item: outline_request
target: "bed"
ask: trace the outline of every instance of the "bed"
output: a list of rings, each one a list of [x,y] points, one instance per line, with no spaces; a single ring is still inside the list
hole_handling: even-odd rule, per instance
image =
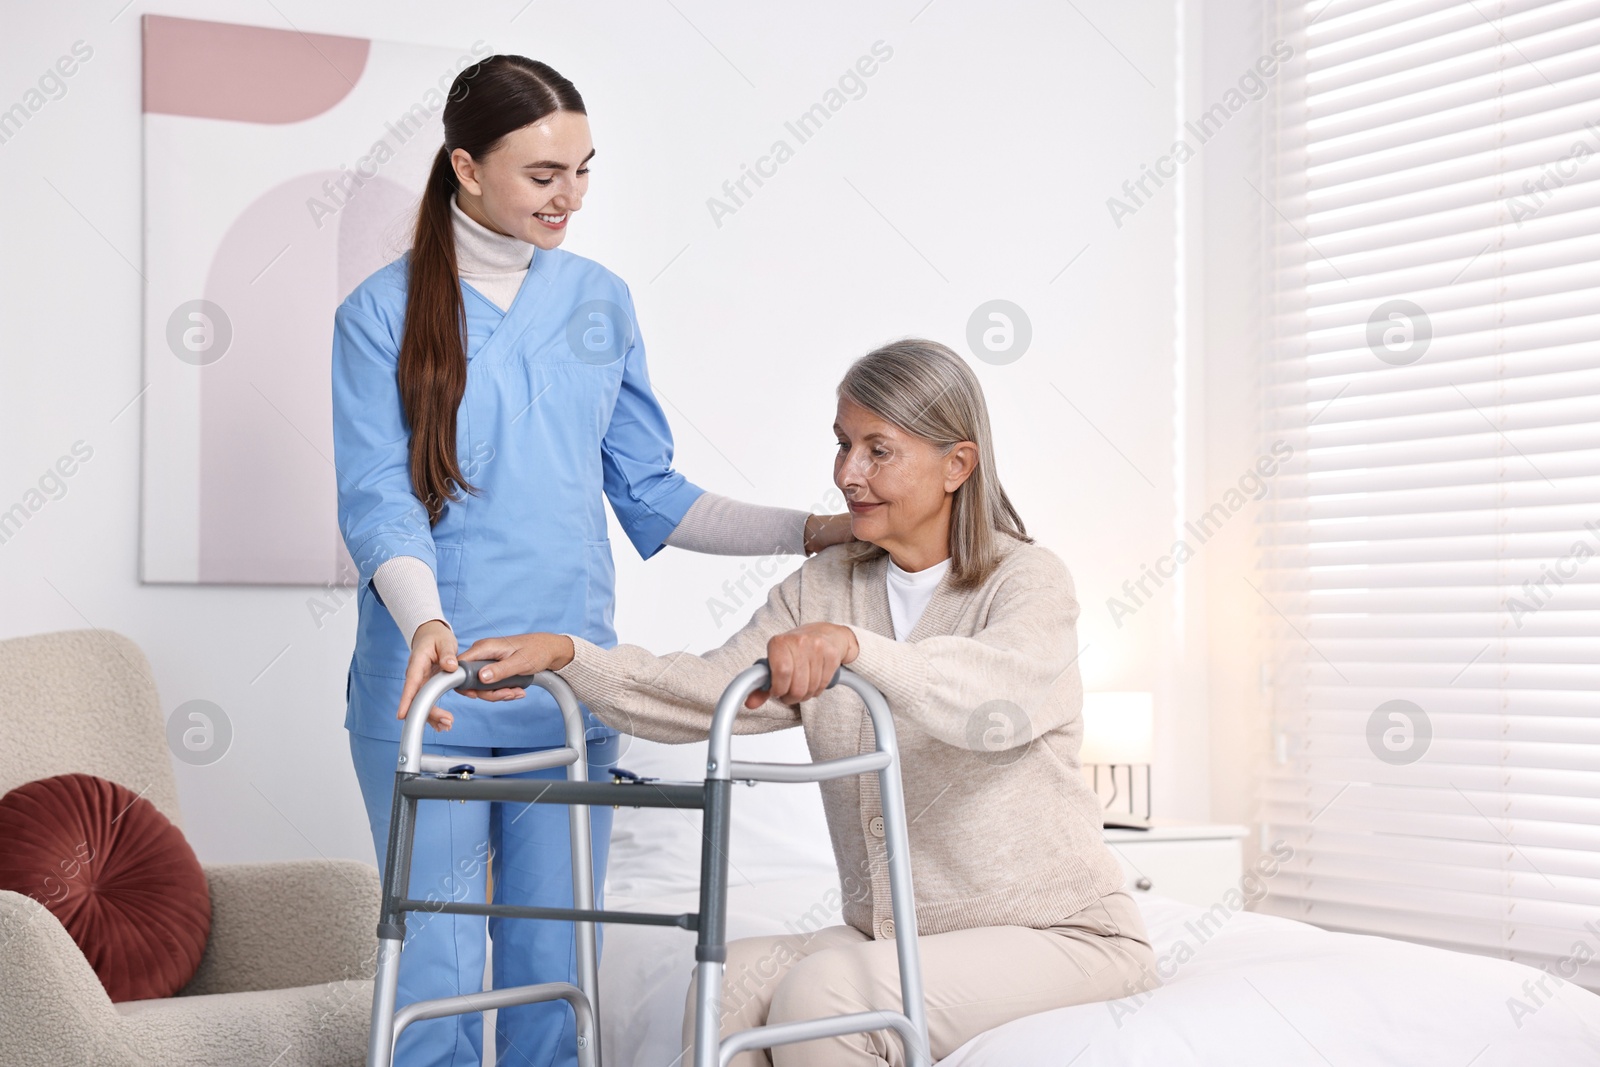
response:
[[[1245,911],[1231,914],[1221,925],[1200,923],[1204,910],[1153,894],[1135,892],[1167,981],[1148,993],[1029,1016],[978,1036],[941,1062],[942,1067],[1179,1067],[1183,1065],[1392,1067],[1595,1067],[1600,1064],[1600,996],[1523,965],[1372,936],[1328,932],[1307,923]],[[816,786],[738,786],[730,852],[729,939],[842,922],[827,912],[828,892],[838,887]],[[606,927],[601,967],[602,1046],[606,1067],[677,1067],[683,1009],[693,963],[693,934],[679,929],[613,924]],[[621,909],[681,912],[697,908],[698,813],[622,809],[617,813],[606,904]],[[634,740],[618,763],[630,770],[673,780],[695,779],[703,766],[704,746],[657,746]],[[735,739],[738,759],[806,760],[798,731]],[[1528,989],[1543,978],[1550,995]],[[1513,1014],[1512,999],[1534,1010]]]

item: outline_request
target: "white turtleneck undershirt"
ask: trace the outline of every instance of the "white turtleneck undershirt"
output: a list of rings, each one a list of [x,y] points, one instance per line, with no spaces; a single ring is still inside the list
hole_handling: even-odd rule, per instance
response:
[[[725,555],[803,554],[806,511],[750,504],[706,492],[697,498],[664,543],[689,551]],[[452,196],[451,203],[458,272],[461,278],[503,311],[509,310],[537,253],[536,245],[492,230],[471,219]],[[435,576],[425,561],[413,556],[395,556],[380,565],[371,581],[409,644],[417,628],[427,621],[444,619]]]
[[[460,206],[456,198],[450,200],[459,276],[503,311],[508,311],[522,284],[536,251],[535,245],[489,229],[470,217]]]

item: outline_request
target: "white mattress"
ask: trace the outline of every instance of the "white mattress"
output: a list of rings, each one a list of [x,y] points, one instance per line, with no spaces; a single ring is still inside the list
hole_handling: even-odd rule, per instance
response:
[[[1305,923],[1246,912],[1234,914],[1207,938],[1195,933],[1202,910],[1151,894],[1137,894],[1158,958],[1188,957],[1165,984],[1143,998],[1083,1005],[1023,1018],[975,1038],[943,1061],[944,1067],[1133,1067],[1335,1065],[1339,1067],[1569,1067],[1600,1066],[1600,997],[1576,986],[1545,982],[1554,993],[1532,1012],[1515,1019],[1507,1002],[1535,1003],[1523,983],[1545,974],[1518,964],[1369,936],[1330,933]],[[683,1007],[693,963],[694,934],[676,928],[610,925],[606,928],[601,970],[602,1045],[605,1067],[671,1067],[678,1063]],[[779,932],[822,902],[834,880],[810,876],[731,889],[728,939]],[[691,893],[644,899],[612,895],[608,908],[677,912],[695,911],[697,900]]]

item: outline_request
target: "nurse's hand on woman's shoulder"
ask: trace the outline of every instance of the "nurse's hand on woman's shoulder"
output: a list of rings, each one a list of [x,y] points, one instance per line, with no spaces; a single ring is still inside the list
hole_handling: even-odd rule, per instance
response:
[[[480,681],[487,682],[519,675],[530,675],[546,670],[558,670],[572,662],[575,652],[571,638],[564,634],[544,633],[531,633],[505,637],[479,639],[460,658],[466,662],[496,661],[493,666],[483,668],[479,673]],[[524,687],[472,690],[465,695],[473,698],[494,701],[518,699],[526,695]]]
[[[804,552],[808,556],[833,545],[855,540],[851,526],[851,515],[848,512],[830,515],[810,515],[804,523]]]
[[[396,718],[403,719],[414,696],[427,679],[439,670],[452,671],[457,669],[457,636],[443,620],[432,620],[418,627],[412,638],[411,652]],[[428,720],[430,725],[439,730],[449,730],[453,724],[453,717],[449,711],[435,707],[430,710]]]

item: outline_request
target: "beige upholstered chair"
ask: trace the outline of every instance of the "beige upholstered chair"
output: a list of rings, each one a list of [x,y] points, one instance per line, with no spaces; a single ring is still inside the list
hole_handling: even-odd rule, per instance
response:
[[[360,1064],[365,1059],[380,892],[378,873],[367,863],[315,860],[278,863],[207,865],[213,921],[205,954],[194,980],[175,998],[113,1004],[74,941],[50,912],[28,896],[0,891],[0,1061],[10,1064],[310,1067]],[[0,642],[0,795],[28,780],[75,772],[98,775],[139,792],[181,827],[164,719],[148,662],[133,641],[108,630],[78,630]]]

